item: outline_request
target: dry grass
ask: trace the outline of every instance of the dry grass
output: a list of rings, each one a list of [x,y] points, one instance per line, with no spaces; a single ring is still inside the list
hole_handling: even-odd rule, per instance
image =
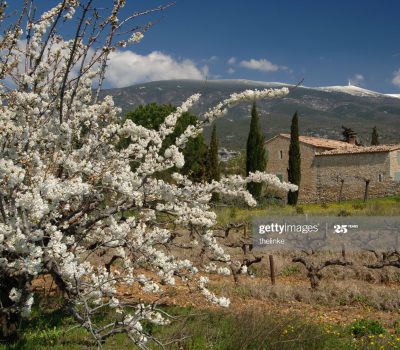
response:
[[[372,285],[366,282],[357,280],[337,281],[328,280],[322,281],[320,288],[316,290],[311,289],[306,281],[298,281],[291,279],[281,280],[274,286],[270,285],[265,279],[253,279],[252,283],[242,283],[238,285],[226,285],[222,288],[224,292],[231,296],[247,299],[252,298],[258,300],[269,300],[273,299],[282,302],[290,302],[292,301],[305,303],[311,305],[317,305],[329,307],[348,306],[367,308],[383,311],[395,311],[400,310],[400,291],[398,285],[389,286],[377,285]]]

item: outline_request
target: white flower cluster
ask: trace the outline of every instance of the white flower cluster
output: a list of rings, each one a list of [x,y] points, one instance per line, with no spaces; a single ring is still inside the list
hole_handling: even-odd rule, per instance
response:
[[[202,293],[209,301],[222,307],[229,307],[230,303],[229,299],[225,297],[218,297],[208,289],[207,290],[206,285],[209,281],[207,277],[200,277],[199,280],[199,288]]]
[[[0,184],[8,189],[12,189],[19,184],[23,182],[25,175],[25,170],[19,166],[15,165],[11,159],[0,159]]]
[[[264,172],[257,171],[254,173],[250,173],[246,181],[249,182],[264,183],[278,189],[288,192],[290,191],[293,192],[298,190],[298,186],[293,184],[287,183],[283,181],[280,180],[276,175],[272,174],[268,174]]]
[[[165,285],[174,285],[179,279],[189,284],[195,283],[208,300],[225,307],[229,306],[229,300],[215,295],[206,288],[207,279],[196,277],[201,266],[195,266],[192,261],[179,259],[170,254],[177,232],[191,235],[191,244],[205,253],[213,263],[205,267],[206,271],[226,275],[230,274],[231,259],[213,235],[217,217],[208,205],[214,192],[243,197],[252,206],[256,202],[246,190],[248,181],[263,182],[286,191],[298,190],[296,186],[281,182],[276,176],[257,172],[246,178],[232,176],[210,183],[194,183],[185,176],[174,173],[171,181],[160,178],[159,172],[176,167],[181,169],[185,161],[181,151],[189,139],[198,135],[206,123],[214,120],[235,103],[256,98],[279,98],[289,93],[286,88],[276,90],[248,91],[233,95],[206,113],[205,120],[187,128],[170,147],[161,152],[164,139],[173,132],[180,117],[199,100],[200,94],[193,95],[165,119],[159,130],[149,130],[128,120],[121,125],[120,111],[109,96],[97,102],[92,93],[92,81],[99,73],[98,66],[81,61],[88,49],[83,40],[62,41],[55,33],[48,42],[45,36],[58,18],[70,20],[79,4],[77,0],[67,0],[42,15],[37,23],[32,25],[33,36],[25,53],[23,47],[17,49],[9,64],[1,63],[7,79],[20,79],[13,89],[1,88],[0,123],[0,272],[4,279],[19,282],[4,288],[1,304],[13,304],[5,311],[27,316],[34,300],[28,285],[40,275],[50,274],[75,308],[77,319],[90,317],[105,306],[114,309],[118,327],[124,327],[140,344],[148,340],[140,322],[167,323],[161,314],[146,306],[141,306],[132,314],[119,293],[124,287],[139,286],[146,292],[161,294]],[[24,73],[15,74],[15,62],[23,62],[26,56],[31,59]],[[82,65],[77,76],[67,67],[71,53],[74,66]],[[130,40],[137,43],[143,38],[143,33],[135,32]],[[129,139],[130,145],[123,149],[119,148],[120,139]],[[6,34],[5,42],[11,42],[19,32]],[[124,0],[114,2],[116,8],[124,5]],[[86,319],[80,324],[89,325],[91,320]],[[82,305],[90,309],[82,313]]]
[[[216,106],[208,110],[204,115],[205,119],[209,122],[213,121],[217,118],[227,113],[228,108],[240,102],[245,101],[251,101],[257,99],[272,99],[281,98],[285,96],[289,93],[289,89],[285,87],[278,89],[250,90],[239,93],[234,93],[230,95],[230,97],[221,102]]]
[[[136,32],[128,39],[128,43],[138,43],[143,39],[144,35],[142,32]]]

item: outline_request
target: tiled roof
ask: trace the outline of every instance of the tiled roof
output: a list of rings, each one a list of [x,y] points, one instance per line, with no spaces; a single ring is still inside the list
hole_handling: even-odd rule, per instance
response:
[[[299,141],[303,143],[311,145],[315,147],[331,149],[351,149],[358,148],[358,147],[352,144],[342,141],[320,138],[316,137],[304,136],[299,136]],[[290,138],[290,134],[281,134],[279,135],[286,138]]]
[[[386,144],[388,145],[366,146],[356,146],[351,148],[345,149],[334,149],[317,153],[315,154],[320,156],[323,155],[327,155],[348,154],[371,153],[382,152],[387,152],[391,151],[398,150],[400,149],[400,144]]]

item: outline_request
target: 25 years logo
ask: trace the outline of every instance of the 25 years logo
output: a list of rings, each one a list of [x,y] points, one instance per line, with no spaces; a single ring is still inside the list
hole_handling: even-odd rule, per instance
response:
[[[334,225],[334,232],[339,234],[340,233],[347,233],[348,231],[348,225]]]

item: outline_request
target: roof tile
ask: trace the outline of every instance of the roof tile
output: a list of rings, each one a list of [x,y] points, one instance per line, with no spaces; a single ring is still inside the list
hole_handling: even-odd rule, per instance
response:
[[[328,139],[321,138],[308,136],[299,136],[299,141],[303,143],[311,145],[315,147],[321,148],[334,149],[351,149],[356,148],[358,147],[354,145],[343,141]],[[281,134],[279,135],[286,138],[290,138],[290,134]]]
[[[317,156],[330,155],[349,154],[370,153],[383,152],[387,152],[396,150],[400,149],[400,144],[386,144],[388,145],[366,146],[357,146],[352,148],[344,149],[334,149],[317,153],[316,154]]]

